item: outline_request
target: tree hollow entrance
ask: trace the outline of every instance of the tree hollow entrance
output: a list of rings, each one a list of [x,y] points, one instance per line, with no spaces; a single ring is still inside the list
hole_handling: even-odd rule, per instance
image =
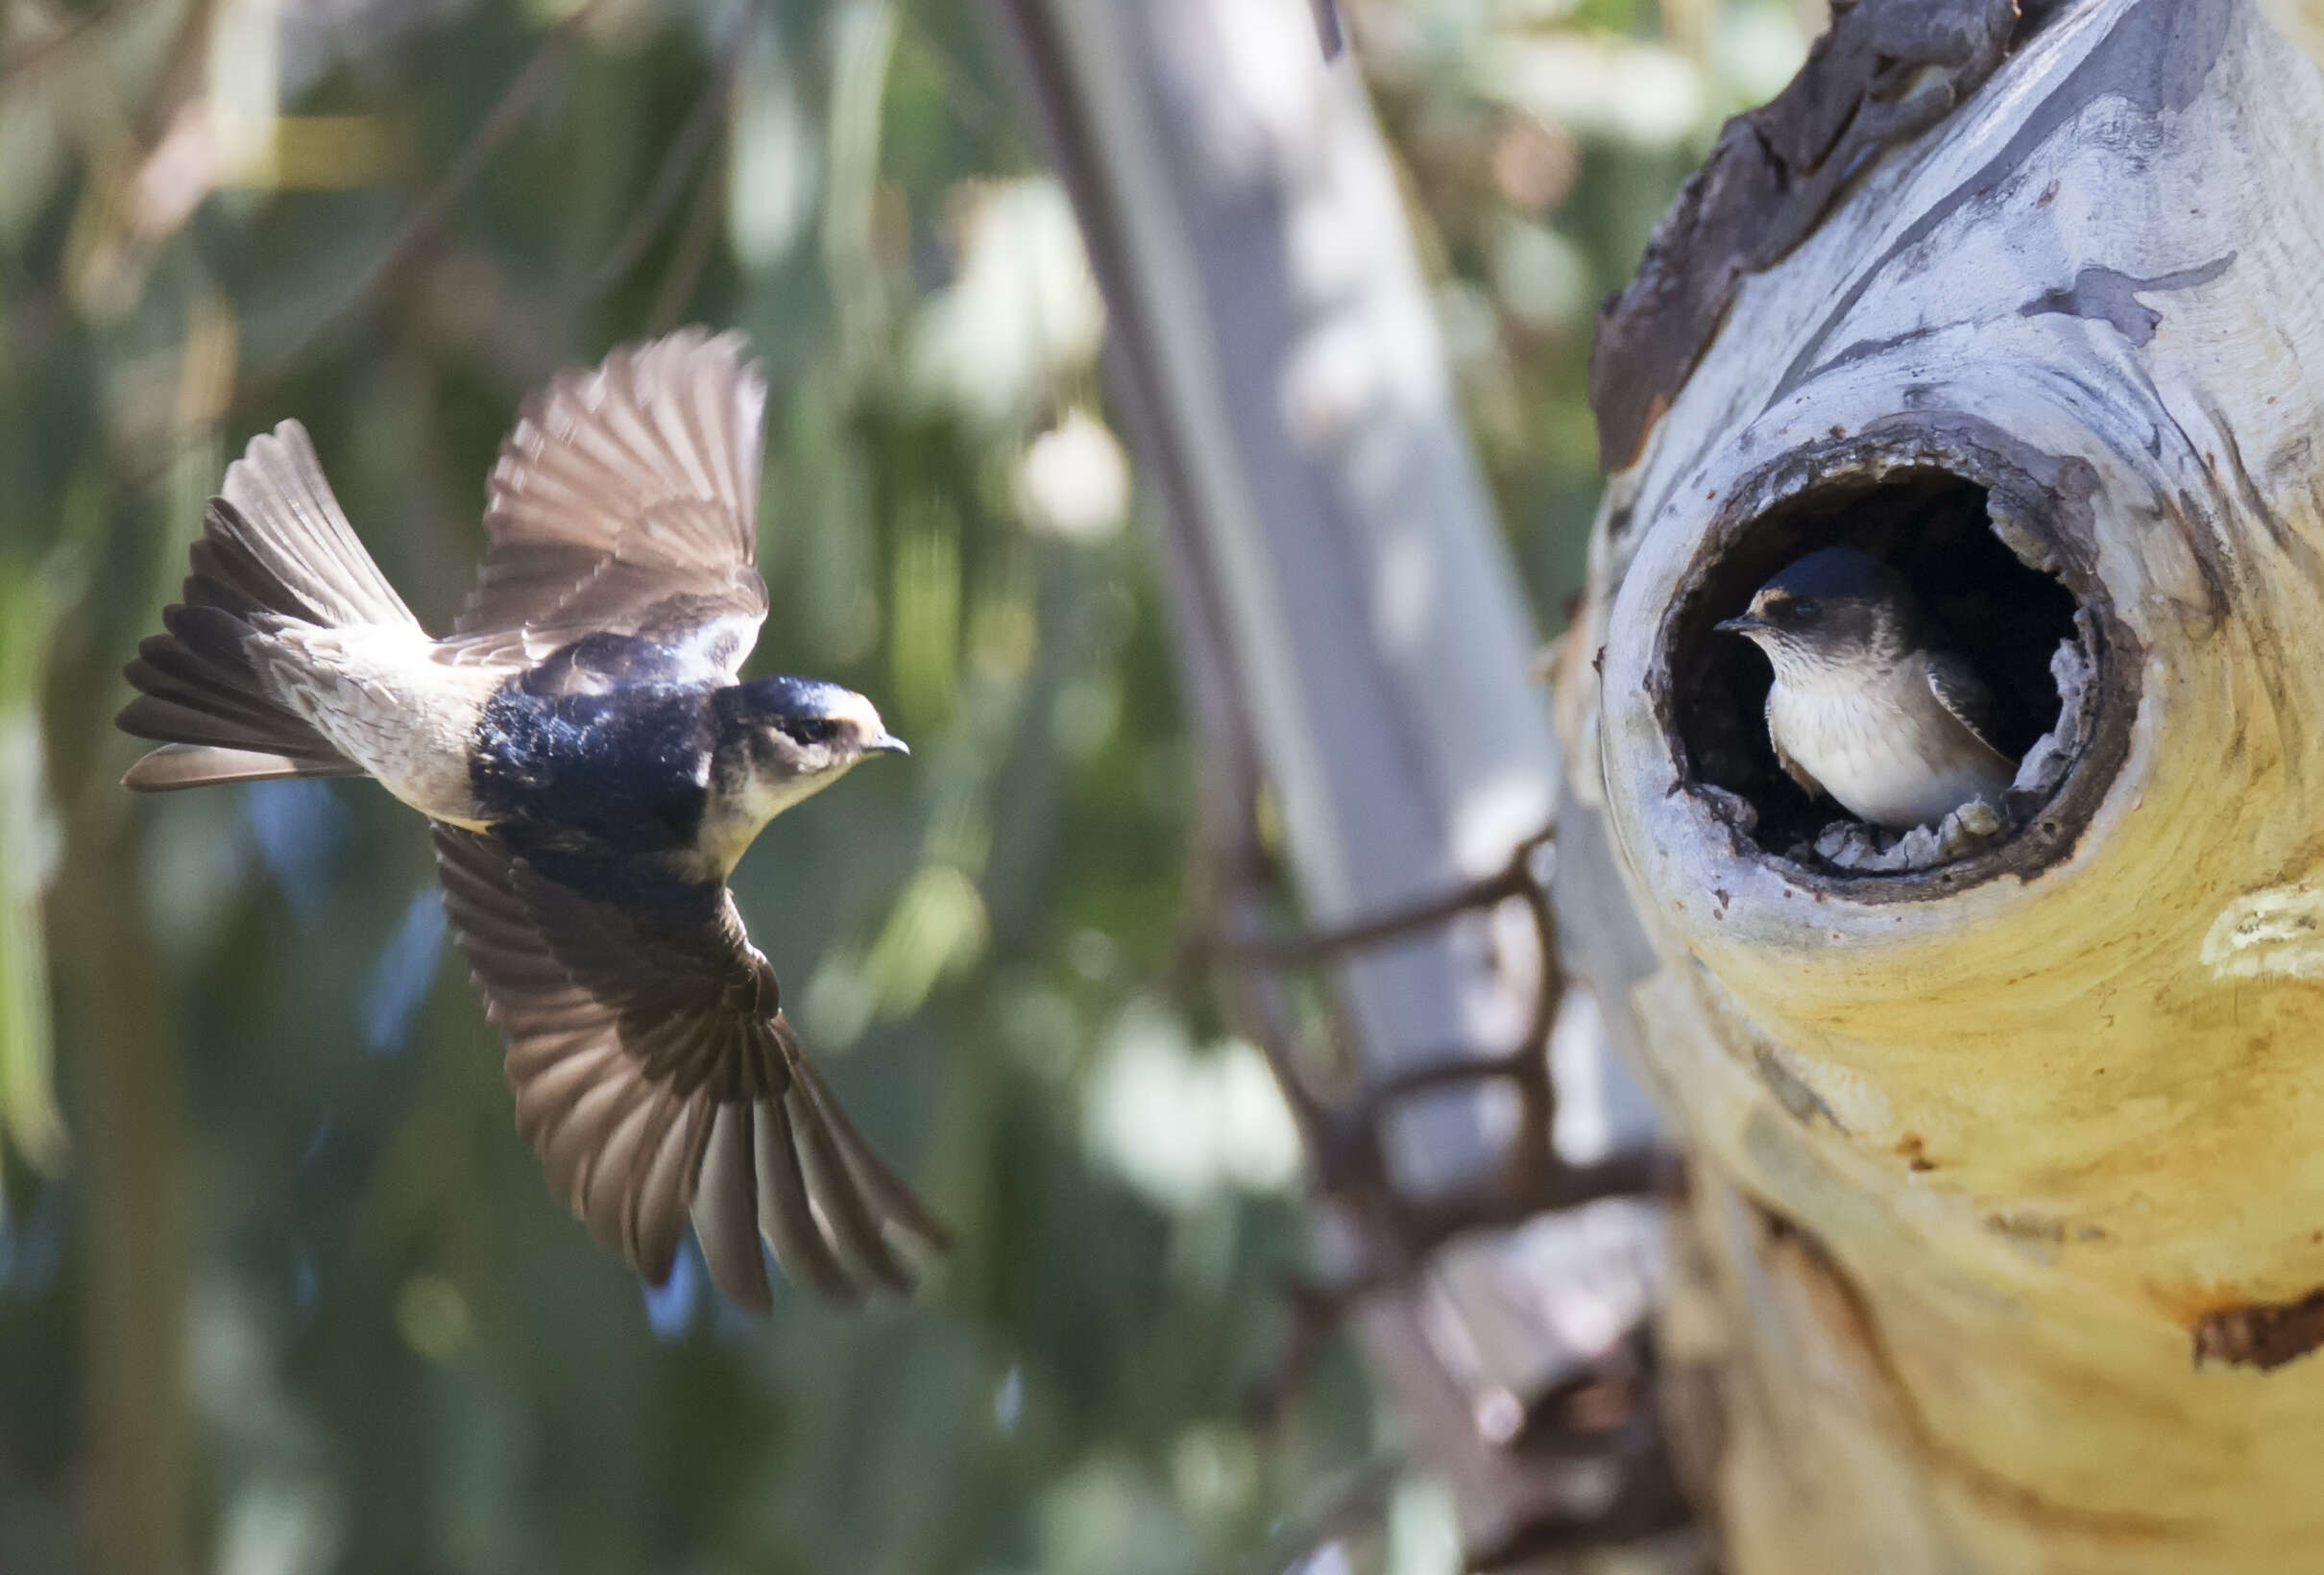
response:
[[[1830,477],[1776,503],[1734,532],[1716,561],[1706,568],[1674,626],[1672,715],[1690,779],[1738,800],[1737,827],[1765,852],[1832,874],[1898,874],[1931,868],[1997,846],[2034,820],[2063,782],[2081,733],[2082,690],[2095,671],[2094,625],[2066,585],[2021,561],[1995,532],[1985,485],[1932,466]],[[1852,546],[1895,567],[1911,585],[1943,645],[1969,660],[1999,701],[1996,744],[2021,767],[1994,828],[1947,825],[1900,835],[1863,825],[1828,798],[1811,799],[1779,767],[1763,718],[1773,670],[1758,649],[1711,626],[1741,612],[1760,584],[1807,551]]]

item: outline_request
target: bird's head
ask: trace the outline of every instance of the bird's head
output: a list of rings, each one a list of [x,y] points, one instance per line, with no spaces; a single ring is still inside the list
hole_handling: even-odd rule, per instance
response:
[[[888,732],[872,703],[865,696],[826,681],[782,676],[752,680],[731,689],[733,717],[739,733],[748,739],[757,774],[789,782],[834,778],[871,753],[909,754],[905,742]]]
[[[781,676],[757,679],[716,691],[717,735],[711,786],[717,800],[710,835],[721,844],[715,851],[728,867],[768,819],[835,781],[868,754],[909,754],[905,742],[887,731],[874,705],[862,695],[826,681]]]
[[[1910,649],[1917,612],[1911,591],[1898,571],[1852,548],[1827,548],[1801,557],[1768,581],[1754,594],[1746,613],[1714,625],[1718,630],[1741,635],[1758,644],[1780,675],[1795,678],[1838,674],[1886,666]]]

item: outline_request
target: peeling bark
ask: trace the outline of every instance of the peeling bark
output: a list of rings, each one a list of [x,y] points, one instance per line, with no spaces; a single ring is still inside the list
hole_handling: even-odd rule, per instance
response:
[[[1676,395],[1728,308],[1738,280],[1779,260],[1819,222],[1849,181],[1883,151],[1930,128],[1993,74],[2021,21],[2014,0],[1858,0],[1834,7],[1833,25],[1815,43],[1795,81],[1768,104],[1731,119],[1711,154],[1660,223],[1633,279],[1601,312],[1590,363],[1591,400],[1599,424],[1602,466],[1610,472],[1627,467]]]
[[[2324,1345],[2324,1287],[2296,1301],[2220,1308],[2203,1316],[2194,1330],[2194,1355],[2197,1363],[2213,1360],[2271,1370]]]

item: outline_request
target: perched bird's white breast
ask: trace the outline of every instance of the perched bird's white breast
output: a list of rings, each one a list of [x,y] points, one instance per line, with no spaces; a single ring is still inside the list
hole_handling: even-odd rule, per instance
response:
[[[1870,823],[1899,831],[1935,822],[1974,797],[1997,806],[2014,774],[2009,762],[1991,748],[1934,698],[1925,673],[1908,664],[1866,681],[1787,682],[1779,675],[1770,693],[1766,716],[1773,740],[1850,812]]]

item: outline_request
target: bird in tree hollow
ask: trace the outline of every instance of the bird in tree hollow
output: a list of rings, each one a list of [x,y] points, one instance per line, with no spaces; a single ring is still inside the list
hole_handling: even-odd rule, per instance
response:
[[[1897,831],[1934,823],[1974,798],[1999,808],[2017,767],[1993,742],[1995,697],[1964,658],[1930,646],[1931,630],[1907,584],[1895,569],[1853,548],[1827,548],[1799,558],[1758,590],[1745,614],[1715,626],[1750,640],[1767,655],[1775,671],[1765,709],[1765,723],[1780,767],[1812,797],[1827,793],[1861,820]]]
[[[775,973],[748,936],[725,880],[770,817],[835,782],[869,753],[908,753],[861,694],[792,676],[737,681],[769,604],[754,560],[765,379],[737,335],[690,330],[613,351],[597,369],[563,373],[527,400],[491,472],[480,580],[447,639],[431,639],[375,566],[331,495],[305,431],[291,420],[253,441],[210,504],[182,596],[126,671],[139,694],[117,718],[126,733],[163,742],[130,769],[125,785],[147,792],[264,778],[369,775],[431,820],[449,923],[508,1049],[505,1067],[520,1130],[540,1152],[553,1192],[649,1281],[666,1279],[690,1217],[714,1285],[738,1305],[768,1306],[762,1237],[789,1276],[835,1299],[913,1284],[912,1248],[942,1249],[947,1233],[845,1117],[781,1010]]]

